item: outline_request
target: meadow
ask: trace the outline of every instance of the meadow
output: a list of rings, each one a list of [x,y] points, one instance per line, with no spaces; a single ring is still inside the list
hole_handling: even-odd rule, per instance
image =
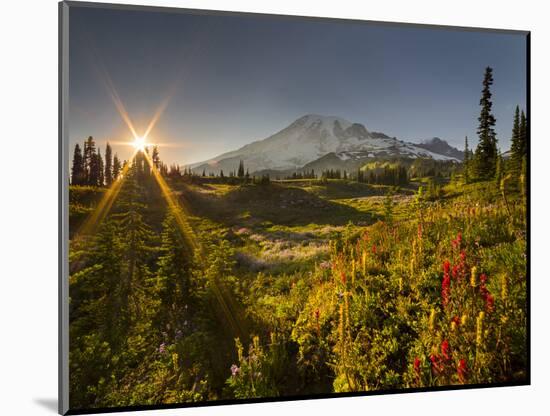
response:
[[[191,402],[492,383],[524,383],[527,379],[527,241],[525,184],[505,180],[466,181],[460,173],[444,178],[416,177],[403,187],[361,183],[348,179],[316,179],[255,182],[179,175],[165,178],[175,205],[168,203],[149,172],[131,167],[110,212],[93,233],[78,233],[109,189],[85,186],[70,186],[71,255],[70,300],[71,408],[79,408]]]

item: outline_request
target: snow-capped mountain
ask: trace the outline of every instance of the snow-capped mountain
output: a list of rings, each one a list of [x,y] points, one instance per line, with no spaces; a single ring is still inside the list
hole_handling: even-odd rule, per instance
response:
[[[432,137],[434,138],[429,139],[415,145],[417,146],[435,153],[448,156],[459,160],[463,160],[464,156],[464,152],[457,149],[449,145],[446,141],[441,139],[437,137]]]
[[[194,164],[190,166],[195,172],[200,172],[204,169],[208,172],[230,171],[235,170],[241,159],[250,173],[266,170],[282,171],[301,168],[305,165],[331,154],[342,161],[348,161],[378,158],[398,157],[415,158],[419,157],[440,160],[459,160],[459,158],[435,152],[429,149],[388,136],[382,133],[368,131],[364,125],[350,122],[340,117],[309,114],[298,119],[282,130],[265,139],[253,142],[238,149],[218,156],[210,160]]]

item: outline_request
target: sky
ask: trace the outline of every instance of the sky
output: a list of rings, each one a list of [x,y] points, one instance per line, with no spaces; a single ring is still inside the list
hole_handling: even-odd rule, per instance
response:
[[[462,150],[466,134],[472,148],[477,142],[476,130],[484,68],[490,66],[494,69],[493,104],[499,148],[509,150],[514,108],[526,106],[526,40],[524,34],[471,31],[339,21],[308,20],[282,17],[218,15],[205,16],[182,13],[99,9],[71,6],[69,42],[69,132],[71,149],[91,134],[102,149],[108,140],[122,159],[130,157],[132,134],[117,110],[113,94],[119,97],[138,134],[142,136],[158,108],[165,105],[147,140],[159,144],[161,159],[167,163],[185,164],[202,161],[272,135],[306,114],[334,115],[365,125],[367,129],[414,142],[438,136]]]

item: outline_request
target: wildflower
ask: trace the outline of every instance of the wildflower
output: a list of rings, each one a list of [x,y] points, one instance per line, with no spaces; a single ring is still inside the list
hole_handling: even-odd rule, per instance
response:
[[[449,274],[450,264],[448,260],[446,260],[443,265],[444,272],[444,276],[442,282],[441,294],[442,298],[442,302],[444,307],[448,305],[450,294],[450,286],[451,282]]]
[[[508,288],[507,279],[505,274],[502,274],[501,277],[501,297],[503,301],[505,301],[507,297],[508,293]]]
[[[375,244],[374,245],[373,243],[372,248],[371,250],[373,254],[376,254],[377,252],[377,248]]]
[[[441,353],[443,357],[447,360],[451,359],[450,358],[450,348],[448,340],[445,339],[442,343],[440,349],[441,347]]]
[[[434,308],[432,308],[430,312],[429,321],[429,328],[431,332],[434,328],[435,317],[435,313],[436,313]]]
[[[421,373],[421,362],[419,358],[417,357],[415,357],[414,361],[413,366],[417,381],[417,383],[420,383]]]
[[[430,356],[430,360],[432,365],[432,370],[433,370],[435,374],[437,374],[442,371],[443,367],[441,362],[441,358],[439,355],[435,354],[431,354]]]
[[[485,298],[487,312],[493,312],[494,308],[494,297],[489,293],[488,292]]]
[[[471,287],[475,288],[476,286],[476,276],[477,270],[476,266],[473,266],[471,269],[470,283]]]
[[[166,345],[165,343],[161,343],[158,349],[158,351],[161,355],[162,354],[166,353]]]
[[[466,362],[464,358],[463,358],[459,360],[457,367],[457,372],[458,378],[460,383],[464,384],[466,382],[467,372],[468,371]]]
[[[447,260],[445,260],[443,264],[443,269],[445,274],[448,274],[450,269],[450,262]]]
[[[342,270],[341,275],[341,280],[342,284],[344,284],[345,286],[346,282],[346,275]]]
[[[459,265],[453,265],[451,273],[453,278],[456,279],[458,278],[459,274]]]
[[[468,320],[468,318],[467,314],[463,314],[461,318],[460,323],[462,326],[466,325],[466,324]]]
[[[461,322],[460,317],[455,315],[451,320],[451,331],[453,331],[454,332],[458,326],[459,326]]]
[[[481,284],[485,284],[487,281],[487,275],[484,273],[483,272],[480,276],[480,280]]]
[[[318,321],[320,316],[320,312],[319,309],[316,309],[314,313],[316,321]]]
[[[481,346],[483,342],[483,323],[485,315],[486,314],[482,311],[481,311],[478,316],[476,320],[476,344],[477,346]]]
[[[240,372],[240,368],[235,364],[233,364],[230,368],[232,376],[233,377],[234,377],[238,376]]]
[[[177,353],[173,353],[172,356],[172,361],[174,368],[175,371],[178,371],[179,367],[178,358],[179,360],[179,355]]]
[[[460,248],[460,247],[462,240],[462,235],[459,231],[456,238],[452,240],[452,244],[453,248]]]

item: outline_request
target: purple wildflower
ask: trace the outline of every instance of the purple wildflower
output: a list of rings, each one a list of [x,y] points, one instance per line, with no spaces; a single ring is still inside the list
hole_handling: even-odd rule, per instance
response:
[[[230,368],[231,372],[233,377],[236,377],[240,372],[240,368],[235,364],[233,364]]]
[[[161,343],[158,349],[158,352],[162,354],[164,354],[166,351],[166,345],[165,343]]]

